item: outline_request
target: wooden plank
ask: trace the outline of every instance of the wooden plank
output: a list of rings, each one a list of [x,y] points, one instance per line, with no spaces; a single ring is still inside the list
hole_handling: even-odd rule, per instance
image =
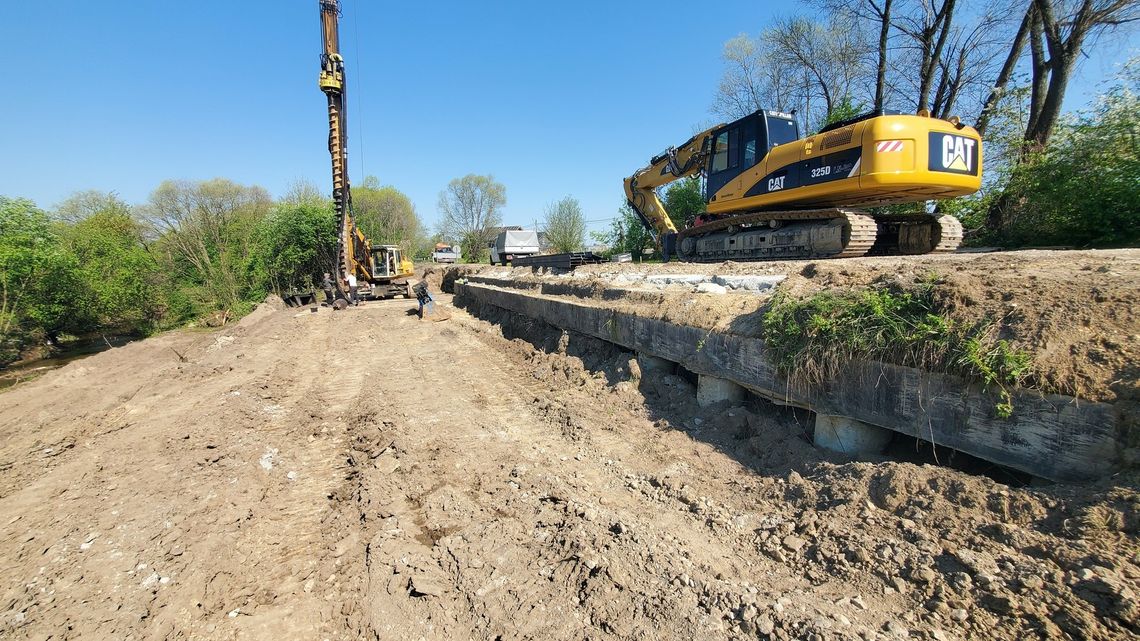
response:
[[[1114,473],[1120,446],[1117,439],[1118,411],[1111,405],[1021,389],[1012,390],[1014,413],[1009,419],[998,418],[994,411],[995,397],[962,378],[883,363],[859,362],[848,365],[834,381],[820,387],[792,388],[767,360],[763,339],[701,329],[623,313],[611,309],[479,283],[468,283],[460,288],[457,302],[477,301],[543,321],[551,325],[618,344],[625,348],[677,362],[692,372],[731,380],[767,397],[824,413],[846,416],[903,433],[1045,478],[1065,481],[1093,479]]]

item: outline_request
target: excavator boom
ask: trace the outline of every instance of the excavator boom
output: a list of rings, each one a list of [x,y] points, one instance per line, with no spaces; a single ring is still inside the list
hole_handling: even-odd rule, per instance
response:
[[[627,201],[649,231],[660,234],[676,233],[677,230],[657,195],[656,189],[681,178],[702,172],[710,145],[712,131],[724,125],[718,125],[695,135],[678,147],[671,147],[651,159],[650,164],[625,180],[624,184]]]

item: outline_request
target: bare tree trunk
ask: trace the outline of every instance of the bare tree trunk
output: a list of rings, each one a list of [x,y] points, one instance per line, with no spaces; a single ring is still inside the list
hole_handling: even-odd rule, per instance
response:
[[[928,100],[935,73],[940,63],[943,49],[950,32],[952,17],[956,0],[945,0],[941,9],[928,29],[924,30],[922,36],[923,54],[924,58],[922,66],[917,106],[917,110],[930,109]]]
[[[879,43],[874,110],[879,113],[884,107],[885,97],[885,84],[888,56],[888,41],[891,17],[892,0],[884,0],[883,6],[881,10],[871,2],[872,9],[879,15],[881,23]]]
[[[1094,8],[1093,0],[1084,0],[1075,17],[1069,21],[1063,15],[1060,20],[1055,17],[1051,0],[1034,0],[1049,56],[1040,70],[1035,63],[1034,91],[1038,89],[1037,73],[1048,74],[1047,88],[1037,103],[1037,108],[1025,134],[1025,141],[1038,149],[1044,148],[1052,133],[1060,113],[1072,68],[1090,29],[1097,25],[1113,23],[1116,11],[1125,11],[1129,3],[1122,1],[1113,5]],[[1068,39],[1063,38],[1062,26],[1069,26]]]
[[[1024,139],[1028,141],[1030,132],[1035,130],[1040,116],[1049,80],[1043,41],[1043,29],[1042,18],[1039,12],[1035,11],[1031,21],[1029,37],[1031,53],[1031,86],[1029,114]]]
[[[1019,28],[1011,45],[1009,53],[998,75],[993,88],[984,104],[975,127],[979,134],[983,136],[998,102],[1004,93],[1010,79],[1024,48],[1025,41],[1028,34],[1034,11],[1034,5],[1032,0],[1031,1]]]
[[[950,116],[962,87],[967,65],[968,55],[967,48],[960,49],[956,68],[954,74],[946,84],[946,94],[940,108],[936,112],[936,116],[944,119]]]

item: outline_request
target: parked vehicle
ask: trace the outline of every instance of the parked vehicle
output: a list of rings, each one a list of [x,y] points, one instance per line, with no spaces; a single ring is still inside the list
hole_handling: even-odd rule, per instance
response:
[[[490,264],[496,264],[509,265],[514,258],[538,254],[540,250],[539,240],[537,232],[532,230],[508,230],[500,233],[494,240],[489,243],[490,255]]]
[[[432,255],[433,262],[440,263],[455,263],[459,262],[461,255],[459,246],[449,245],[442,243],[437,243],[434,251]]]

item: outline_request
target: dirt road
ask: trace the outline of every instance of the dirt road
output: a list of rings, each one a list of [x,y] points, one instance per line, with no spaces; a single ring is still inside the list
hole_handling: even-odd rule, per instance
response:
[[[506,331],[456,310],[448,323],[421,324],[398,300],[339,312],[260,309],[237,325],[214,333],[172,333],[102,353],[0,394],[0,589],[0,637],[18,639],[777,639],[1133,638],[1140,630],[1139,495],[1121,479],[1095,487],[1014,488],[953,469],[884,461],[830,462],[808,444],[809,416],[764,403],[699,410],[689,380],[674,375],[643,376],[630,355],[593,341],[506,318]]]

